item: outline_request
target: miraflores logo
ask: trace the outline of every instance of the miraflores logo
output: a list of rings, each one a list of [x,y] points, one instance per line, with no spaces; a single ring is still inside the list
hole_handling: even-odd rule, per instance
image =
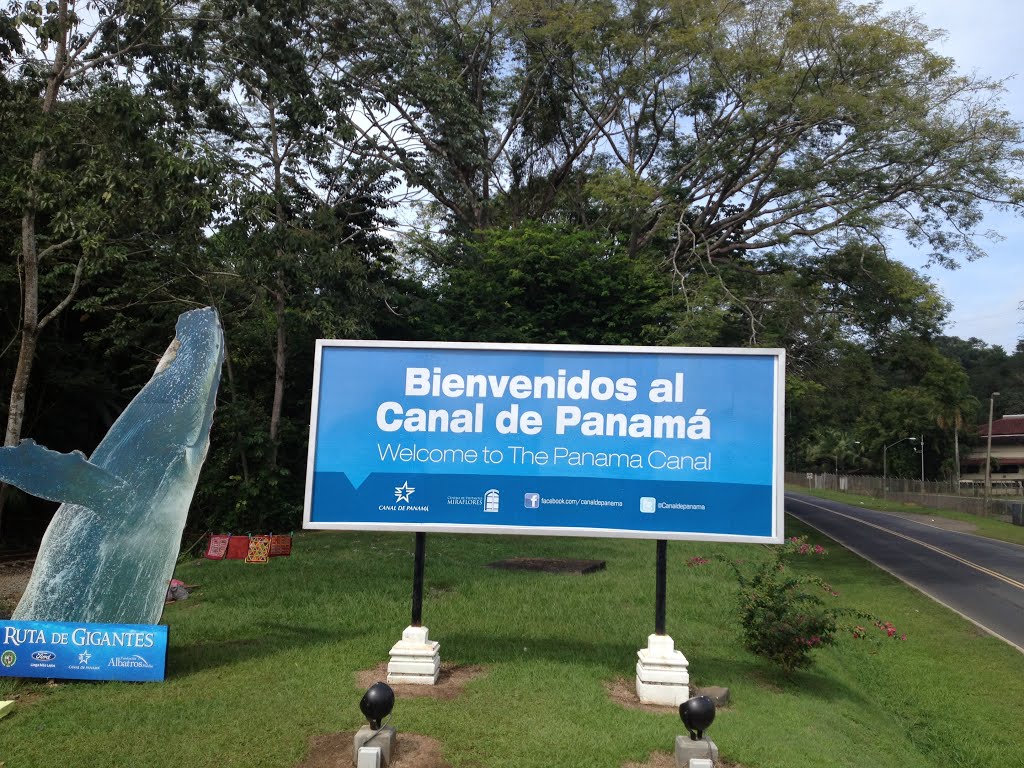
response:
[[[446,503],[450,506],[470,506],[479,507],[483,505],[484,500],[482,496],[458,495],[451,495],[446,497]]]
[[[153,665],[140,655],[135,655],[128,657],[117,657],[111,658],[108,662],[108,667],[129,668],[137,668],[152,669]]]
[[[496,513],[499,511],[500,503],[500,495],[498,489],[490,489],[484,493],[484,511],[490,513]]]
[[[404,502],[409,504],[411,495],[415,492],[415,488],[409,486],[407,481],[405,481],[402,486],[398,486],[394,488],[396,499],[396,503]]]
[[[17,660],[17,656],[15,652],[10,650],[5,650],[0,656],[0,664],[7,668],[13,667]]]

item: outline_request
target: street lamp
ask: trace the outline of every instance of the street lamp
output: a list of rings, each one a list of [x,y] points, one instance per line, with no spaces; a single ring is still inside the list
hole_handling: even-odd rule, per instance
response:
[[[887,492],[887,452],[888,448],[892,447],[902,442],[906,441],[917,442],[918,438],[916,437],[906,437],[884,446],[883,451],[883,497]]]
[[[995,397],[999,396],[1000,392],[992,392],[990,396],[990,405],[988,423],[987,446],[985,472],[985,492],[984,507],[987,514],[989,508],[989,503],[991,491],[991,458],[992,430],[994,401]]]

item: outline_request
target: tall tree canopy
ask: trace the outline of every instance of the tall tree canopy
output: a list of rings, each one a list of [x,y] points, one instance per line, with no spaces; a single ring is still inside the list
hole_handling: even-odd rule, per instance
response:
[[[86,448],[149,375],[177,312],[200,303],[219,307],[227,335],[228,353],[212,451],[196,498],[195,525],[287,527],[300,505],[314,339],[321,336],[786,347],[788,459],[793,465],[871,470],[888,430],[924,435],[929,476],[948,470],[949,445],[992,389],[1013,404],[1020,354],[940,336],[948,306],[929,281],[886,256],[887,238],[898,232],[946,267],[978,256],[986,209],[1022,209],[1022,129],[999,105],[999,83],[961,72],[931,48],[937,37],[911,11],[891,14],[846,0],[340,0],[214,0],[126,3],[121,0],[14,1],[0,11],[0,257],[0,374],[6,392],[7,444],[28,433]]]
[[[681,267],[696,259],[715,261],[738,253],[856,239],[872,242],[897,228],[940,260],[980,254],[975,235],[985,205],[1016,207],[1022,202],[1020,129],[998,105],[999,83],[958,73],[952,60],[929,49],[937,36],[909,12],[889,14],[841,0],[633,0],[621,3],[500,1],[465,4],[446,0],[377,1],[371,5],[376,36],[368,39],[369,53],[349,72],[368,95],[366,149],[401,169],[409,186],[422,188],[458,225],[483,226],[499,212],[512,223],[548,213],[555,195],[578,174],[607,173],[622,177],[617,204],[627,209],[635,243],[666,235],[673,239],[673,257]],[[593,188],[583,183],[577,194],[593,197]]]

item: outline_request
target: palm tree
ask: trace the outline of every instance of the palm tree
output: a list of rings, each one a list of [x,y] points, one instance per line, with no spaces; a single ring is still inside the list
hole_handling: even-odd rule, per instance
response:
[[[815,431],[811,436],[811,440],[806,449],[806,456],[809,462],[831,465],[837,476],[844,466],[859,465],[862,461],[860,442],[850,434],[836,427],[826,427]]]

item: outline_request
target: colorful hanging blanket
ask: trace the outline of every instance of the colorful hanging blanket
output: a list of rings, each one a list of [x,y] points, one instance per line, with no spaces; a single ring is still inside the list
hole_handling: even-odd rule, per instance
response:
[[[247,554],[244,562],[264,564],[268,562],[270,554],[271,544],[271,537],[264,535],[258,535],[249,537],[249,545]]]
[[[292,547],[292,535],[271,535],[270,557],[285,556],[290,556]]]
[[[207,549],[204,556],[209,559],[213,559],[217,560],[224,559],[228,549],[230,535],[211,535],[209,540]]]
[[[243,560],[247,557],[249,549],[249,536],[231,536],[228,545],[226,553],[226,559],[237,560]]]

